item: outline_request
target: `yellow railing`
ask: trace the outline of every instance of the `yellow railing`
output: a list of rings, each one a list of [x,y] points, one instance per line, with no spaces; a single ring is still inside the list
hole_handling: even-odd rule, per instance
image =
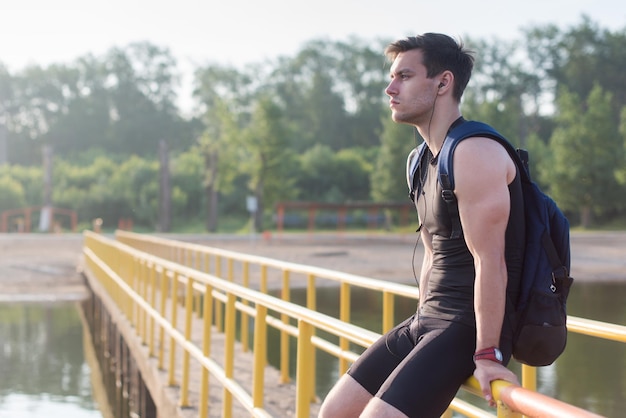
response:
[[[394,315],[395,297],[399,296],[418,300],[420,291],[415,287],[348,274],[330,270],[225,250],[218,248],[154,236],[123,231],[116,231],[116,239],[133,247],[194,268],[200,269],[231,281],[235,281],[235,263],[239,263],[244,273],[242,283],[246,287],[250,286],[249,277],[250,266],[255,265],[261,270],[260,289],[265,294],[268,290],[267,280],[272,268],[275,275],[282,275],[283,281],[275,280],[280,290],[282,299],[289,300],[289,285],[299,274],[302,283],[306,283],[306,305],[309,309],[316,310],[316,291],[317,279],[331,281],[340,287],[339,308],[339,319],[345,322],[350,322],[350,287],[356,287],[379,292],[382,296],[381,327],[383,334],[395,325]],[[569,315],[568,320],[568,331],[626,343],[626,327],[577,317]],[[521,364],[521,382],[523,387],[535,391],[537,390],[537,368]],[[349,365],[349,360],[340,359],[339,372],[344,373]],[[340,345],[344,350],[347,346],[347,340],[341,340]],[[222,274],[224,263],[228,266],[226,276]],[[289,371],[282,369],[284,377]]]
[[[203,365],[203,373],[221,373],[225,388],[237,389],[237,398],[253,415],[262,413],[263,380],[254,379],[251,395],[243,396],[241,388],[236,388],[232,376],[232,354],[236,310],[240,311],[242,322],[245,316],[255,317],[254,348],[254,375],[259,376],[266,364],[264,351],[267,326],[273,326],[281,330],[284,336],[297,338],[298,350],[296,377],[296,417],[310,416],[310,401],[314,399],[314,349],[321,349],[333,355],[346,365],[356,359],[357,355],[348,349],[350,342],[366,348],[381,334],[349,325],[349,286],[363,286],[386,293],[383,297],[383,331],[393,325],[393,299],[395,295],[418,298],[414,288],[321,269],[236,253],[183,242],[123,232],[117,232],[117,240],[132,245],[135,249],[102,238],[94,234],[86,233],[86,259],[93,265],[98,260],[110,269],[109,274],[101,274],[110,294],[115,295],[120,306],[137,325],[138,333],[150,347],[150,353],[154,355],[154,322],[159,325],[161,343],[166,332],[169,336],[171,351],[176,350],[176,341],[191,355]],[[591,413],[523,388],[503,382],[493,382],[494,394],[499,401],[498,416],[520,416],[519,414],[550,416],[556,411],[583,416],[596,416]],[[342,306],[339,320],[314,312],[315,277],[340,281]],[[187,328],[198,296],[211,295],[203,305],[205,330],[203,349],[192,349],[189,343]],[[224,369],[219,369],[210,359],[210,322],[224,323],[223,330],[226,334],[227,353]],[[256,285],[266,292],[268,283],[268,268],[278,269],[282,291],[280,300],[250,289],[250,268],[253,264],[257,266],[259,281]],[[165,318],[168,286],[173,289],[183,285],[184,291],[179,299],[185,307],[185,335],[176,330],[176,310],[173,301],[169,320]],[[308,309],[288,302],[290,278],[295,272],[304,275],[308,288],[307,301]],[[487,412],[456,398],[449,408],[468,416],[492,416]],[[339,346],[314,335],[317,328],[339,337]],[[281,377],[288,381],[289,371],[282,359],[287,352],[281,340]],[[234,284],[235,261],[241,263],[240,270],[243,285]],[[184,381],[189,360],[183,360],[181,392],[188,390],[188,383]],[[598,332],[599,324],[579,323],[579,328],[588,332]],[[213,306],[219,303],[225,304],[225,318],[211,317],[212,312],[221,312]],[[626,339],[626,326],[612,330],[618,338]],[[464,387],[476,394],[476,382],[472,377]],[[217,277],[225,261],[228,268],[225,281]],[[214,276],[200,271],[200,269],[217,271]],[[170,361],[169,368],[172,377],[176,366]],[[201,405],[200,416],[205,416],[206,405]],[[267,315],[268,310],[277,312],[280,317]],[[206,400],[205,389],[200,389],[201,398]],[[298,328],[288,324],[290,320],[298,322]],[[225,415],[231,403],[224,401]],[[181,403],[187,399],[187,394],[181,393]],[[147,252],[171,260],[166,261]],[[225,400],[232,399],[232,395],[225,395]],[[128,277],[134,277],[128,284]]]
[[[256,268],[258,280],[252,287],[268,294],[270,280],[278,284],[271,289],[280,291],[281,300],[290,301],[290,285],[297,280],[306,284],[306,307],[317,311],[316,288],[323,281],[340,286],[339,319],[350,324],[350,290],[352,286],[377,292],[382,295],[381,329],[383,333],[394,327],[394,317],[395,297],[399,296],[419,300],[418,288],[325,269],[246,254],[158,237],[118,230],[115,235],[117,240],[138,249],[181,264],[210,273],[232,282],[236,280],[235,273],[237,269],[240,283],[246,287],[251,287],[250,278],[251,268]],[[281,356],[281,374],[284,381],[288,381],[289,371],[289,354]],[[339,357],[339,373],[345,373],[353,359]],[[349,346],[349,340],[340,337],[339,345],[345,352]],[[281,348],[287,344],[287,333],[281,330]],[[216,323],[221,331],[222,318],[218,317]],[[245,334],[242,340],[243,345],[248,346]],[[248,321],[244,315],[243,322]]]
[[[90,232],[85,232],[84,258],[86,270],[96,278],[135,328],[141,341],[149,347],[149,355],[157,357],[159,369],[167,371],[169,385],[180,385],[180,407],[189,407],[190,357],[202,366],[199,393],[198,417],[208,417],[208,374],[215,376],[224,388],[222,407],[222,417],[232,417],[233,398],[253,417],[272,417],[264,407],[264,371],[266,366],[267,326],[273,326],[298,339],[298,346],[295,403],[297,417],[310,417],[310,402],[315,398],[313,381],[314,369],[310,360],[316,347],[353,360],[357,354],[341,351],[337,345],[313,335],[313,329],[320,329],[363,347],[370,345],[379,334],[354,326],[295,304],[287,302],[179,264],[168,261]],[[252,389],[248,392],[233,376],[236,310],[255,318]],[[211,356],[211,341],[214,304],[218,300],[225,305],[225,341],[223,367]],[[201,347],[193,343],[191,336],[192,322],[201,320],[203,329]],[[197,292],[202,294],[202,317],[194,320],[195,296]],[[296,327],[270,315],[269,310],[298,323]],[[182,365],[176,362],[177,350],[182,350]],[[179,324],[177,311],[184,312],[183,324]]]

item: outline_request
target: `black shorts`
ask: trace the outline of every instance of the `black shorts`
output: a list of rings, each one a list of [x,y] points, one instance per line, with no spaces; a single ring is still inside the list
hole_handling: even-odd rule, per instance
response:
[[[418,321],[416,314],[397,326],[379,339],[363,353],[347,372],[370,393],[395,407],[410,417],[440,417],[447,408],[463,382],[472,375],[475,367],[472,356],[475,351],[476,332],[474,327],[455,322],[439,319],[420,317]]]

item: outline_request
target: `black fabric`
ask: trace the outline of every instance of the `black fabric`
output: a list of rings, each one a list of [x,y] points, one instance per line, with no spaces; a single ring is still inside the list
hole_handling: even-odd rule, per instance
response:
[[[474,369],[473,354],[475,350],[475,329],[459,323],[433,318],[413,316],[397,326],[368,348],[347,372],[370,393],[395,407],[410,417],[440,417],[449,405],[463,382],[472,375]],[[501,347],[505,363],[509,361],[511,353],[511,340],[502,340]]]
[[[427,289],[420,289],[423,298],[422,313],[427,316],[455,321],[459,321],[467,325],[475,326],[473,291],[475,276],[474,259],[465,242],[463,234],[459,237],[450,237],[453,226],[447,204],[441,194],[442,188],[438,181],[438,161],[434,158],[430,163],[420,164],[420,170],[425,166],[427,170],[424,177],[422,193],[415,199],[420,222],[432,236],[433,262]],[[507,313],[512,313],[514,309],[512,301],[516,301],[518,297],[523,259],[523,244],[525,240],[525,226],[520,175],[519,170],[514,180],[509,186],[510,202],[510,214],[505,236],[505,257],[508,275],[507,290]],[[513,334],[511,318],[507,314],[502,333],[509,335]],[[483,164],[481,160],[476,164]],[[431,155],[427,150],[426,155]]]

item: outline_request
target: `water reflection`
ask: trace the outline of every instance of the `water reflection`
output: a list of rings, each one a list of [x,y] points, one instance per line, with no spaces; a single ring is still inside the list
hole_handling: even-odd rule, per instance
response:
[[[53,418],[57,417],[88,418],[102,417],[92,397],[90,370],[84,359],[83,348],[83,329],[75,303],[21,303],[19,304],[0,304],[0,417],[22,418],[41,417]]]
[[[621,417],[626,409],[626,344],[569,333],[568,347],[563,355],[551,366],[540,368],[538,372],[538,390],[544,394],[608,417]],[[572,289],[568,302],[568,314],[575,316],[619,324],[626,324],[626,283],[588,283],[576,282]],[[382,302],[380,295],[368,290],[352,289],[352,317],[354,323],[377,332],[382,330],[381,318]],[[336,358],[324,353],[317,353],[317,394],[323,397],[338,378]],[[319,288],[317,292],[318,310],[332,316],[338,317],[338,288]],[[395,302],[395,311],[396,319],[407,317],[415,311],[416,301],[400,298]],[[270,363],[278,368],[279,348],[276,337],[268,352]],[[301,304],[305,304],[307,292],[303,289],[291,289],[292,301]],[[295,341],[290,348],[293,350],[291,371],[295,371]],[[520,375],[520,366],[512,363],[511,368]]]

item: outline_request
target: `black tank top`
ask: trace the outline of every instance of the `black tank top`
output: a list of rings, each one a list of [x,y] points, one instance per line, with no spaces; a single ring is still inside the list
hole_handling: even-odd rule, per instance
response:
[[[428,289],[419,289],[423,300],[421,307],[421,315],[460,322],[475,327],[474,304],[473,300],[475,275],[474,261],[462,235],[458,238],[451,238],[451,221],[446,203],[441,196],[441,186],[437,180],[437,159],[432,157],[431,151],[427,149],[418,174],[423,183],[422,194],[416,197],[415,202],[421,224],[431,233],[433,255],[431,275],[428,284]],[[518,171],[514,180],[509,184],[510,204],[511,209],[506,231],[505,246],[505,256],[508,274],[507,291],[507,312],[512,312],[513,304],[517,299],[522,268],[525,228],[522,189]],[[506,320],[502,331],[503,336],[511,334],[510,324]]]

